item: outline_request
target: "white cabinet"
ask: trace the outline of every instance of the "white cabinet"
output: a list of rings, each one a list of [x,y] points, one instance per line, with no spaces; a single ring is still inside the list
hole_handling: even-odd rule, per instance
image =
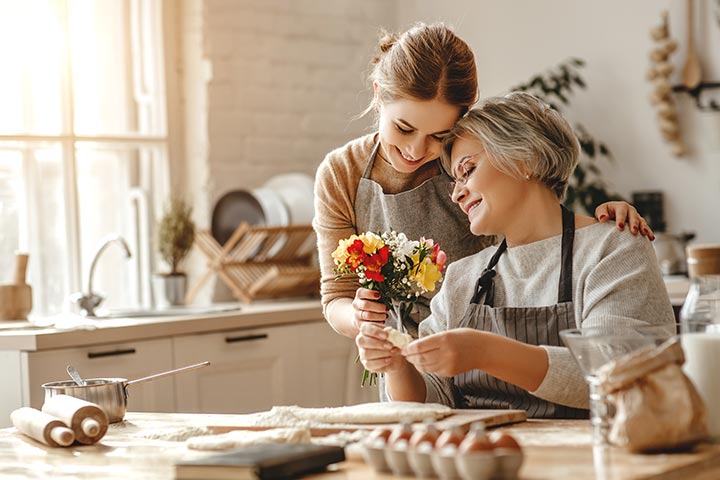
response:
[[[352,340],[337,335],[325,321],[318,322],[174,338],[175,364],[187,364],[210,360],[211,366],[176,377],[176,404],[179,412],[201,413],[246,413],[267,410],[276,405],[327,406],[344,405],[346,397],[346,375],[354,344]]]
[[[41,384],[53,381],[70,380],[65,367],[70,364],[76,368],[84,378],[119,377],[131,380],[173,369],[171,338],[102,345],[80,348],[61,349],[27,353],[27,381],[29,398],[24,398],[23,404],[40,409],[44,401],[44,393]],[[175,411],[173,388],[173,377],[168,377],[128,387],[128,411],[139,411],[170,412]]]
[[[301,386],[300,379],[293,375],[293,364],[299,362],[300,344],[297,334],[300,330],[299,326],[279,326],[261,329],[241,330],[219,333],[178,337],[174,338],[174,360],[176,364],[189,364],[209,360],[212,365],[176,377],[176,403],[179,413],[245,413],[266,410],[293,396],[292,392]]]
[[[357,352],[353,340],[339,335],[323,320],[259,327],[212,333],[196,333],[120,343],[34,351],[0,350],[0,362],[5,368],[0,371],[0,382],[4,385],[0,400],[0,428],[9,426],[9,415],[12,410],[24,406],[41,407],[44,401],[43,383],[70,379],[65,368],[71,363],[86,378],[119,377],[131,380],[208,360],[211,366],[129,387],[128,411],[184,412],[193,413],[247,413],[267,410],[276,405],[298,405],[308,407],[335,406],[358,402],[357,396],[348,386],[359,385],[362,366],[352,364]],[[364,391],[372,401],[377,399],[377,389]]]

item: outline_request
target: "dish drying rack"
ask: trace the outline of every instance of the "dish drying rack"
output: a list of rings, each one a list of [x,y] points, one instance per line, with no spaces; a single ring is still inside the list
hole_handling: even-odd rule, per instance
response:
[[[195,244],[208,261],[208,269],[189,290],[185,298],[185,303],[189,305],[205,283],[215,274],[219,276],[240,302],[249,303],[256,299],[303,295],[319,293],[320,268],[313,264],[312,258],[316,243],[313,228],[309,225],[297,225],[281,227],[252,227],[243,222],[234,232],[224,245],[220,245],[209,230],[201,230],[197,232]]]

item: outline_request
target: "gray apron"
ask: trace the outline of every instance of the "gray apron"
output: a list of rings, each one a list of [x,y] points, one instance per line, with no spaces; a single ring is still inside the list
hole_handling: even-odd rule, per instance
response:
[[[447,192],[447,184],[453,179],[444,171],[411,190],[395,194],[385,194],[381,185],[370,179],[371,172],[380,146],[379,141],[375,146],[367,165],[360,180],[354,204],[356,220],[356,229],[358,233],[387,231],[391,228],[406,235],[411,240],[417,240],[423,237],[433,239],[447,255],[448,263],[478,252],[488,244],[488,237],[477,237],[470,232],[468,219],[460,207],[453,203]],[[430,314],[429,303],[435,292],[428,292],[419,298],[411,320],[401,327],[392,315],[387,324],[399,330],[408,332],[414,339],[418,337],[418,324]]]
[[[549,306],[537,307],[493,307],[495,266],[507,247],[506,241],[503,241],[478,280],[473,298],[458,328],[471,328],[490,332],[533,345],[563,346],[559,334],[562,329],[576,328],[572,298],[572,261],[574,237],[574,214],[562,206],[562,230],[561,271],[558,289],[558,304]],[[454,377],[456,404],[464,408],[521,409],[527,411],[530,418],[588,418],[588,411],[552,403],[534,396],[524,389],[498,379],[480,370],[470,370]],[[484,295],[484,303],[479,303]]]

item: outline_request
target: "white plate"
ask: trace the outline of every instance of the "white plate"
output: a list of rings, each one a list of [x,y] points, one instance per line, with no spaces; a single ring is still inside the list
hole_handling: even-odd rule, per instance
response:
[[[314,181],[312,177],[306,174],[300,173],[289,173],[275,176],[268,180],[263,187],[271,189],[281,198],[286,207],[289,214],[289,221],[291,225],[309,225],[312,221],[314,214]]]

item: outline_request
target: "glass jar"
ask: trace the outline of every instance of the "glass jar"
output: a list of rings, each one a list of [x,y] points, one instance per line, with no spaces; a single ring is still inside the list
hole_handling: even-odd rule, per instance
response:
[[[691,286],[680,313],[681,325],[681,341],[685,357],[684,371],[693,382],[704,401],[707,411],[707,423],[710,434],[714,441],[720,441],[720,384],[717,380],[720,376],[720,245],[716,246],[692,246],[687,248],[688,269],[691,279]]]

